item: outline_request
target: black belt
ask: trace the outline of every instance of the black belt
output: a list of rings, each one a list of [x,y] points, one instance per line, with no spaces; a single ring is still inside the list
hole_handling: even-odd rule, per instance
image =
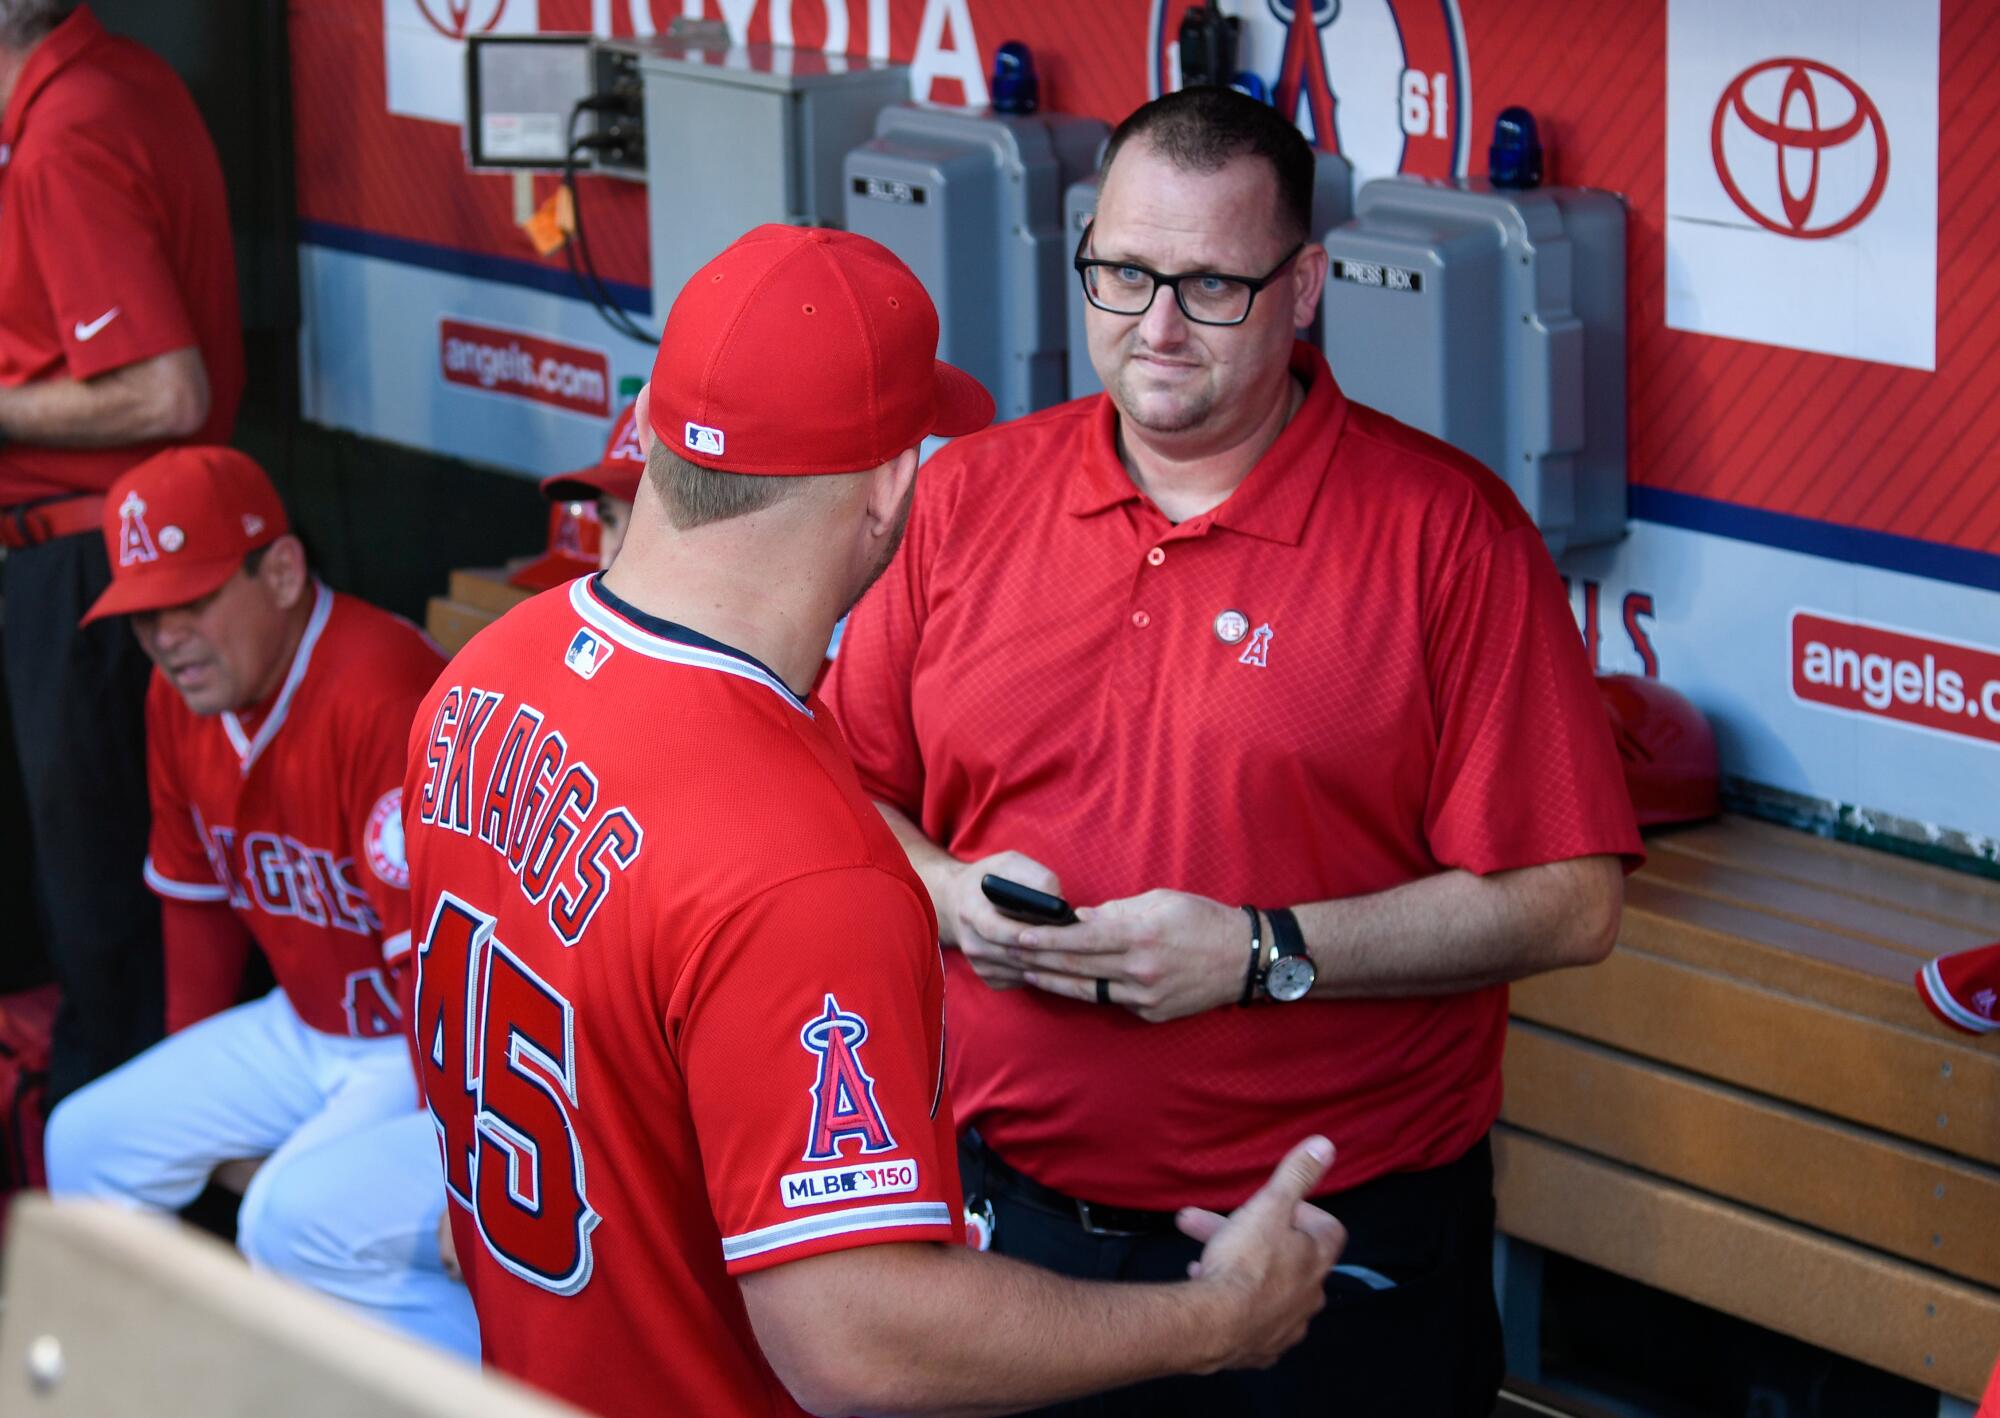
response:
[[[977,1159],[981,1192],[1002,1194],[1049,1214],[1075,1221],[1085,1233],[1102,1236],[1134,1236],[1177,1232],[1174,1212],[1112,1206],[1074,1198],[1041,1183],[1010,1166],[979,1138],[976,1132],[967,1131],[961,1145]]]

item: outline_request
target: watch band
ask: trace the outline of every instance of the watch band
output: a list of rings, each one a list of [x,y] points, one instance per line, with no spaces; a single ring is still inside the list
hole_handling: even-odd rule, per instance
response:
[[[1248,915],[1250,922],[1250,944],[1248,964],[1242,993],[1239,1002],[1239,1007],[1247,1007],[1252,1003],[1261,982],[1262,930],[1259,914],[1254,906],[1245,905],[1241,908]]]

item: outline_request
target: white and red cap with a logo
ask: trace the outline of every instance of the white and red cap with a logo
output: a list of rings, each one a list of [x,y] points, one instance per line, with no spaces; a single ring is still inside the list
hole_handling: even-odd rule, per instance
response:
[[[601,459],[593,466],[551,476],[540,483],[541,490],[554,502],[587,502],[603,494],[629,502],[635,501],[646,463],[637,423],[637,402],[624,409],[615,421]]]
[[[247,553],[289,532],[285,510],[263,469],[247,455],[222,446],[182,446],[164,450],[125,472],[107,492],[102,526],[113,581],[82,618],[83,625],[110,616],[162,610],[196,601],[219,589],[240,568]]]
[[[1978,1034],[2000,1031],[2000,940],[1989,944],[1941,956],[1927,963],[1916,975],[1916,988],[1924,1003],[1942,1022],[1961,1031]]]
[[[593,502],[601,494],[633,502],[646,465],[636,420],[637,404],[628,405],[615,420],[601,460],[593,466],[551,476],[540,483],[541,490],[552,502],[547,549],[542,556],[509,574],[511,584],[540,591],[597,571],[602,532]]]

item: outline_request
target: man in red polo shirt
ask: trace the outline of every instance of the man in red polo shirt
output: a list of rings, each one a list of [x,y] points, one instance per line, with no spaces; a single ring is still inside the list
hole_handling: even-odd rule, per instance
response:
[[[1239,1196],[1304,1127],[1332,1137],[1342,1153],[1322,1188],[1352,1237],[1311,1336],[1271,1371],[1149,1383],[1089,1412],[1489,1414],[1503,1366],[1490,1278],[1493,1203],[1487,1133],[1498,1111],[1508,980],[1602,958],[1619,918],[1622,864],[1641,852],[1616,757],[1558,578],[1538,533],[1502,482],[1457,451],[1344,399],[1321,356],[1292,335],[1313,316],[1328,260],[1308,232],[1311,152],[1274,111],[1225,90],[1187,90],[1146,105],[1113,135],[1096,220],[1079,249],[1093,361],[1108,392],[957,441],[925,468],[900,559],[856,610],[827,689],[863,778],[926,883],[948,948],[949,1060],[969,1202],[994,1220],[994,1249],[1071,1273],[1142,1280],[1177,1273],[1194,1257],[1169,1208]],[[1084,904],[1078,925],[1031,927],[999,915],[980,893],[987,872]]]
[[[243,378],[235,269],[221,168],[187,89],[163,62],[136,44],[107,34],[75,0],[0,0],[0,531],[4,674],[27,798],[34,867],[49,952],[65,994],[52,1061],[52,1092],[59,1098],[157,1039],[162,1031],[158,911],[140,876],[148,836],[142,708],[149,666],[130,635],[117,625],[77,626],[111,578],[98,529],[104,490],[125,471],[172,442],[225,443],[232,429]]]

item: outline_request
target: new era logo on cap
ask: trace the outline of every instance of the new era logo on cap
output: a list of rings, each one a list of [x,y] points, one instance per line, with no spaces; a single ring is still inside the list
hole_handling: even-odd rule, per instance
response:
[[[723,456],[725,449],[724,433],[719,429],[688,421],[685,427],[684,443],[687,448],[709,456]]]

